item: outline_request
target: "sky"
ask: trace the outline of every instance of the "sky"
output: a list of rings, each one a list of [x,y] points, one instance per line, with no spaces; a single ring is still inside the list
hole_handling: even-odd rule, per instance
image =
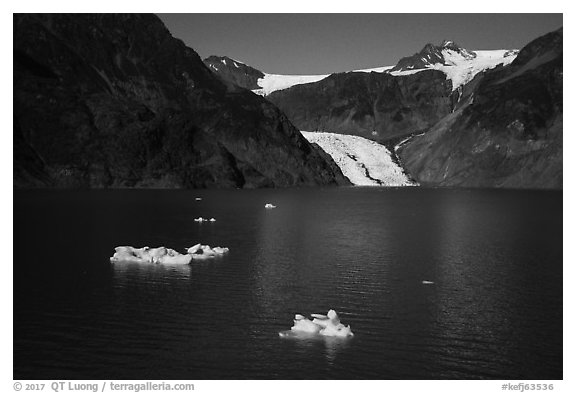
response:
[[[438,44],[447,38],[470,50],[493,49],[519,49],[535,38],[562,27],[563,14],[158,14],[172,34],[183,41],[203,58],[213,55],[225,55],[250,65],[264,72],[283,74],[324,74],[396,64],[400,58],[411,55],[421,50],[427,42]]]

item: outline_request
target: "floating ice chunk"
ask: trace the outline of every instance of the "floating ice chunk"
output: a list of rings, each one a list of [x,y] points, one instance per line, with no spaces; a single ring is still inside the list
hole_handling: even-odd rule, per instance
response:
[[[189,254],[181,254],[172,249],[164,247],[152,248],[147,247],[139,248],[128,246],[115,247],[115,254],[110,258],[110,262],[136,262],[145,263],[168,264],[176,264],[180,265],[189,264],[193,257]]]
[[[328,324],[324,329],[320,330],[319,334],[324,336],[335,337],[346,337],[353,336],[350,326],[345,326],[341,324],[337,325]]]
[[[137,256],[126,253],[122,253],[116,252],[111,258],[110,256],[110,261],[111,263],[118,262],[144,262],[141,258],[137,257]]]
[[[193,257],[189,254],[185,255],[179,254],[177,255],[172,255],[174,256],[169,255],[164,257],[159,263],[165,264],[180,265],[186,265],[190,263]]]
[[[211,247],[207,245],[203,245],[202,247],[201,245],[202,254],[210,256],[214,256],[216,254],[212,249]]]
[[[229,252],[229,248],[225,247],[215,247],[213,248],[208,245],[197,244],[187,249],[188,254],[194,259],[207,259],[212,258],[223,255]]]
[[[226,253],[229,252],[229,248],[225,247],[214,247],[212,250],[217,254],[221,255]]]
[[[318,325],[306,318],[302,316],[297,314],[295,317],[294,322],[294,326],[290,327],[292,331],[297,331],[309,333],[319,333],[322,328]],[[299,315],[302,318],[298,318]]]
[[[193,246],[186,249],[187,253],[190,254],[194,254],[199,248],[200,250],[201,245],[202,244],[198,243]]]
[[[313,322],[325,328],[332,325],[336,326],[340,325],[340,321],[338,316],[336,312],[333,310],[329,310],[328,314],[327,315],[317,314],[311,314],[311,317],[314,317]]]
[[[214,222],[217,220],[214,218],[209,218],[211,219],[200,217],[194,219],[195,222]]]
[[[149,250],[150,260],[151,258],[150,262],[155,263],[157,263],[168,254],[168,250],[164,247],[157,247],[159,248],[154,248]]]
[[[349,325],[347,327],[341,323],[337,314],[334,310],[330,310],[327,315],[317,314],[311,314],[312,321],[306,318],[300,314],[296,314],[294,318],[294,326],[290,327],[292,332],[300,332],[331,337],[350,337],[354,335]],[[290,335],[285,332],[280,332],[280,337],[289,337]]]
[[[265,203],[265,208],[267,209],[271,209],[276,208],[276,206],[272,204],[268,203],[266,205]]]

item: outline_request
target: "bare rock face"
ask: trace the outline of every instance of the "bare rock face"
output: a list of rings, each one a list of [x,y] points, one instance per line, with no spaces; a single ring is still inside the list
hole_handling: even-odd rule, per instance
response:
[[[431,70],[405,76],[397,77],[384,73],[373,73],[355,72],[334,74],[318,82],[294,86],[288,89],[274,92],[266,97],[278,106],[299,129],[310,131],[322,131],[357,135],[377,141],[384,141],[430,127],[451,111],[451,83],[446,78],[445,74],[439,71]]]
[[[449,186],[484,187],[543,188],[562,188],[562,140],[563,116],[562,87],[563,73],[562,30],[558,30],[535,40],[522,49],[515,60],[508,67],[498,67],[478,76],[467,86],[456,110],[444,118],[425,134],[415,138],[399,150],[401,160],[410,174],[421,184]]]
[[[225,56],[211,56],[203,60],[209,69],[220,76],[225,80],[229,81],[243,88],[250,90],[259,89],[258,79],[265,77],[264,73],[254,68],[243,63]]]
[[[15,14],[14,19],[14,185],[18,187],[274,187],[347,183],[342,174],[309,144],[280,111],[266,100],[215,76],[194,51],[172,36],[155,15],[83,14],[53,14],[49,15]]]

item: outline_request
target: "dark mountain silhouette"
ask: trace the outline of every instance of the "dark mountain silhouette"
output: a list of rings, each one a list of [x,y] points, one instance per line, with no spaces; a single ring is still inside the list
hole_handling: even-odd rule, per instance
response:
[[[339,184],[348,182],[329,159],[309,144],[280,111],[266,100],[219,78],[210,72],[196,53],[171,35],[155,15],[101,14],[97,15],[79,14],[14,14],[14,186],[20,187],[248,187]]]

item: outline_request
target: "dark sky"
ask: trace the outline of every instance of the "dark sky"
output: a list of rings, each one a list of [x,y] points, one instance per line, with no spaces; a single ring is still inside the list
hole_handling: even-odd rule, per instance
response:
[[[225,55],[244,62],[267,73],[292,74],[322,74],[395,64],[399,58],[417,53],[427,42],[439,43],[444,39],[449,39],[468,49],[505,49],[520,48],[535,38],[562,26],[562,14],[158,14],[174,36],[181,39],[204,58],[210,55]]]

